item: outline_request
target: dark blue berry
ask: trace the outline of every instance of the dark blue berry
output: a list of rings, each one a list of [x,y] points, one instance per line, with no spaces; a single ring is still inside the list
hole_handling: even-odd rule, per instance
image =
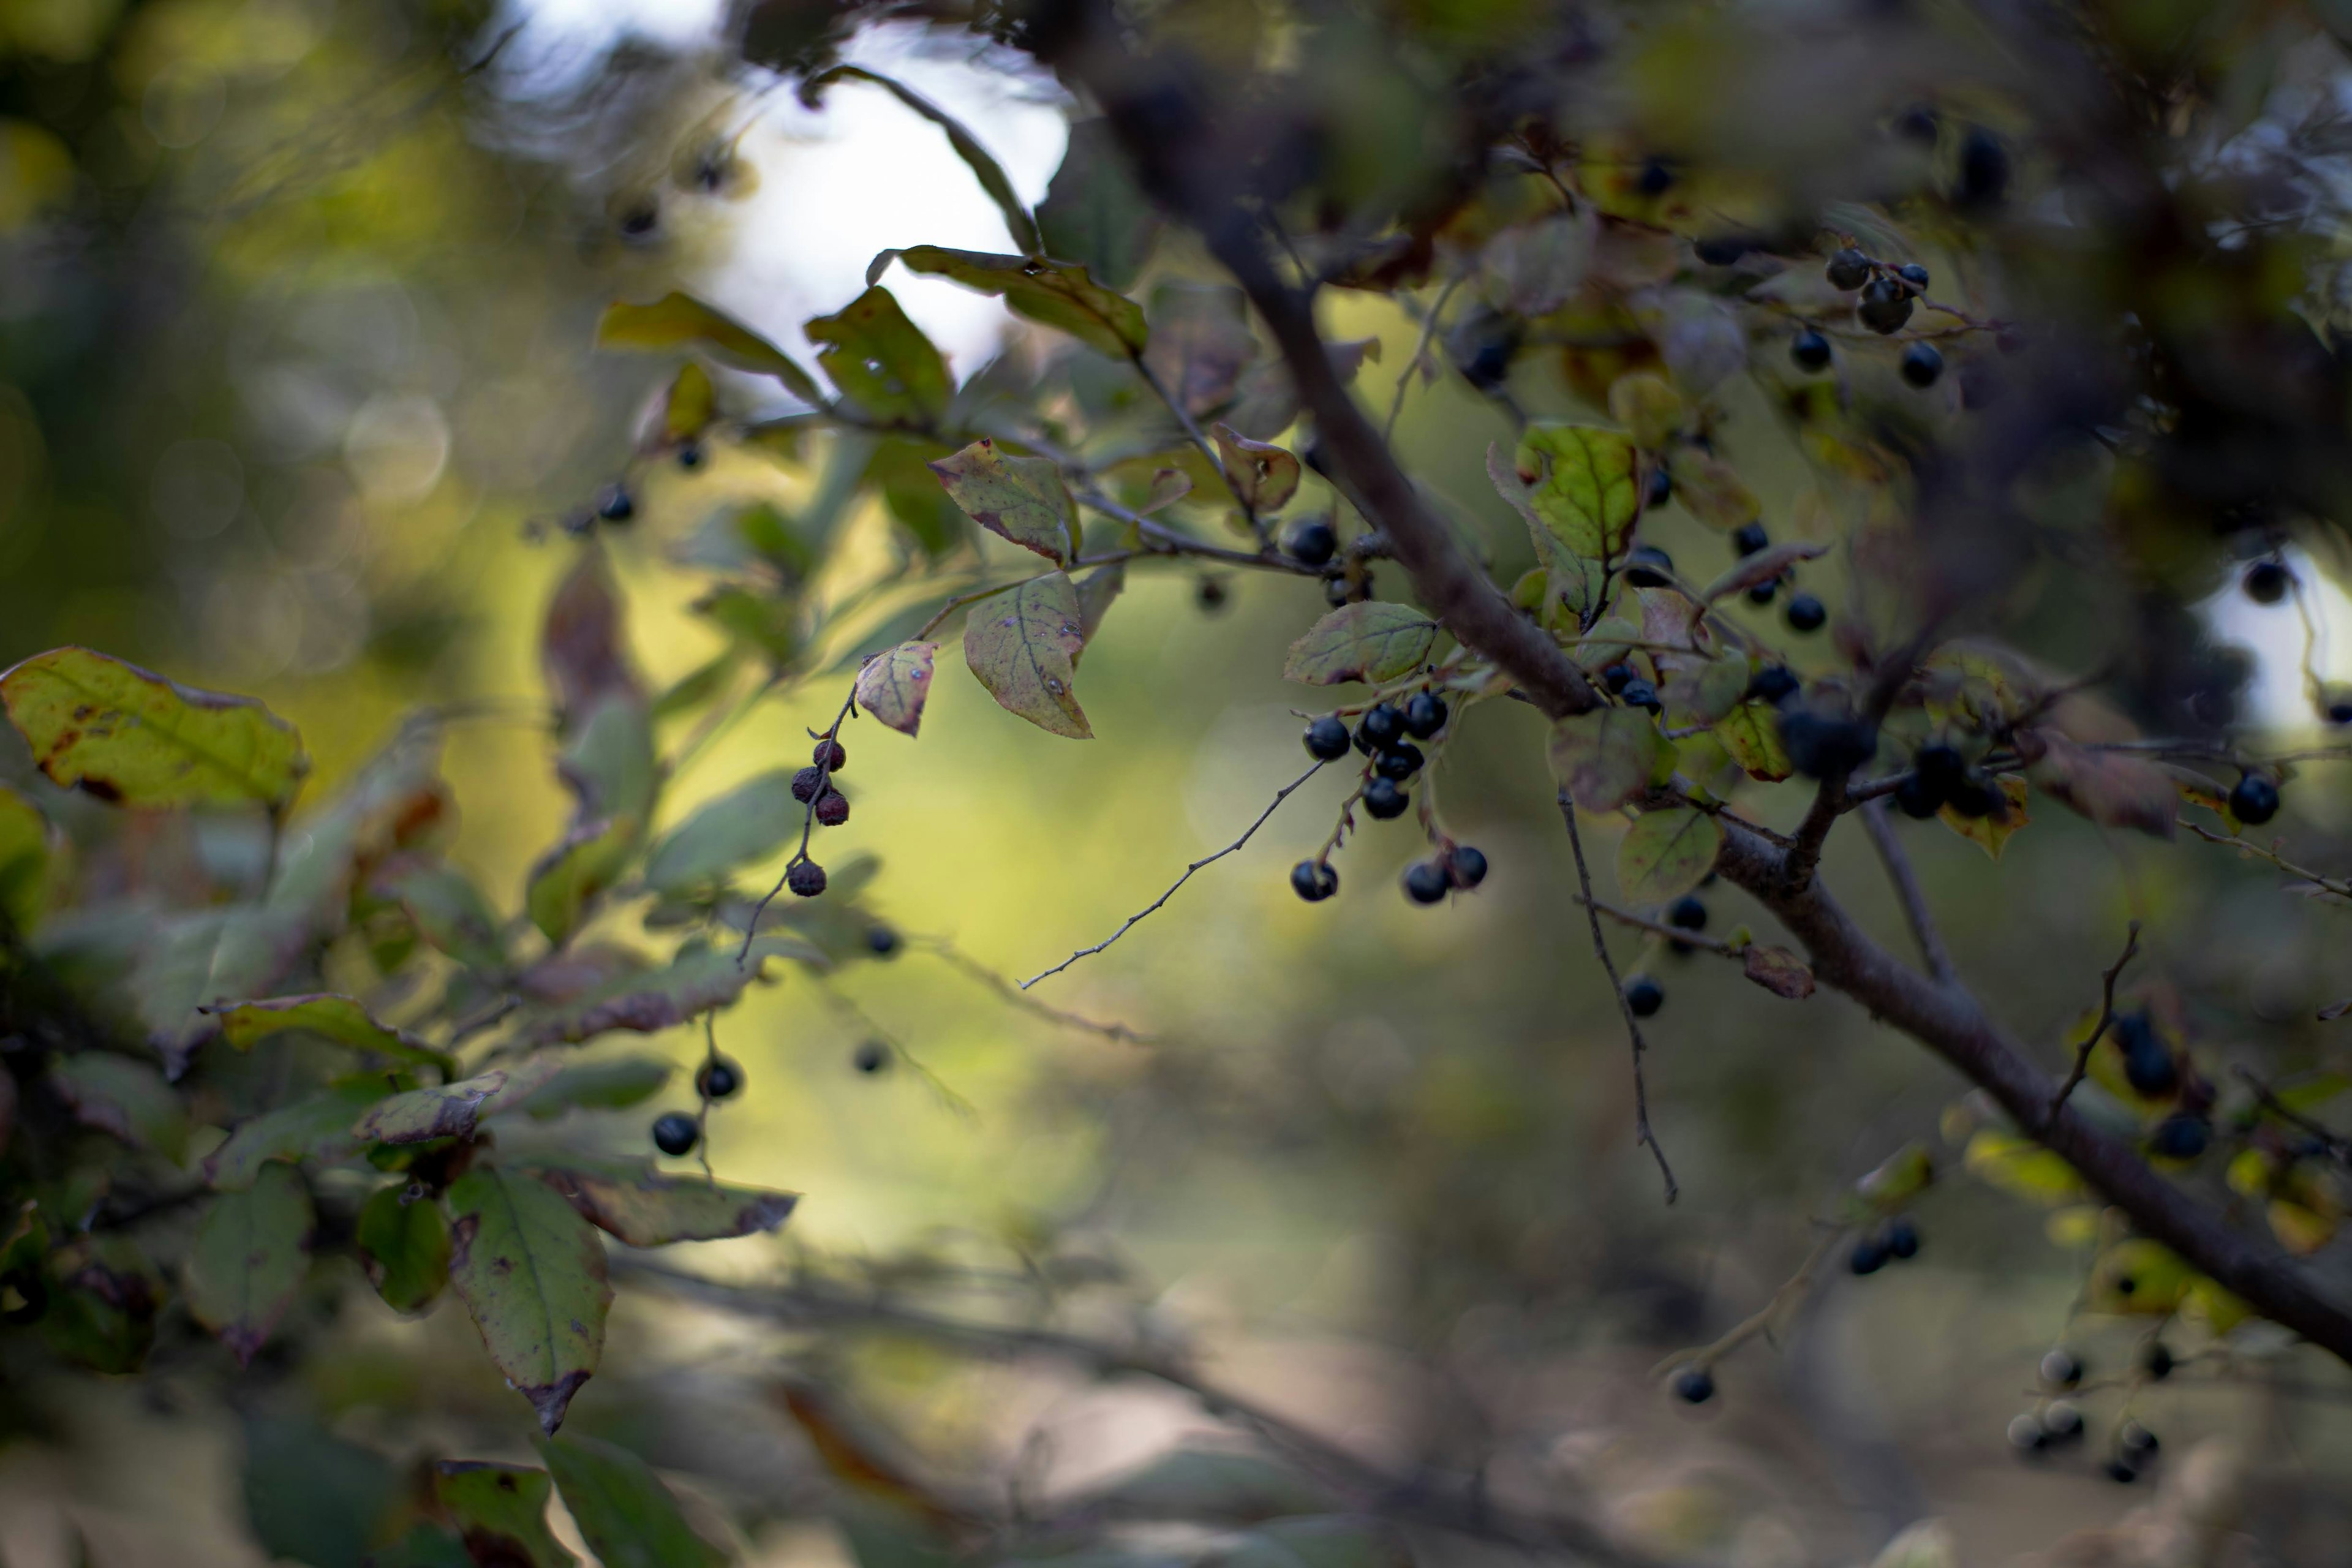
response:
[[[1832,347],[1828,339],[1816,330],[1808,328],[1800,331],[1791,342],[1790,353],[1792,361],[1801,369],[1809,373],[1818,372],[1827,367],[1832,362]]]
[[[1332,761],[1345,755],[1349,747],[1350,736],[1346,724],[1336,716],[1325,715],[1316,719],[1306,728],[1302,742],[1310,755],[1321,761]]]
[[[1444,728],[1450,711],[1444,700],[1433,693],[1423,691],[1413,695],[1407,702],[1403,710],[1403,726],[1406,732],[1418,739],[1430,739]]]
[[[1659,1011],[1664,999],[1663,989],[1654,980],[1644,974],[1636,973],[1625,980],[1622,995],[1628,1007],[1636,1017],[1651,1017]]]
[[[1379,820],[1392,819],[1403,814],[1410,805],[1409,797],[1397,783],[1386,777],[1376,777],[1364,785],[1361,796],[1362,803],[1369,815]]]
[[[1442,900],[1450,889],[1452,881],[1444,867],[1430,861],[1419,861],[1408,867],[1402,877],[1402,886],[1410,900],[1417,904],[1429,905]]]
[[[1827,612],[1822,602],[1811,594],[1800,592],[1791,596],[1784,611],[1784,618],[1790,628],[1801,634],[1809,634],[1818,630],[1826,623]]]
[[[680,1112],[672,1111],[661,1115],[652,1125],[652,1139],[662,1154],[676,1157],[688,1153],[699,1141],[700,1133],[695,1118]]]
[[[1339,881],[1336,870],[1327,863],[1317,860],[1303,860],[1294,867],[1290,875],[1291,885],[1299,898],[1309,902],[1321,901],[1336,894]]]
[[[2243,824],[2256,826],[2267,823],[2276,815],[2280,805],[2280,792],[2272,781],[2259,774],[2248,773],[2240,779],[2229,796],[2229,805],[2231,815]]]
[[[1320,520],[1312,520],[1302,523],[1291,531],[1286,542],[1286,550],[1293,559],[1307,566],[1320,567],[1331,560],[1337,550],[1337,535],[1329,523]]]

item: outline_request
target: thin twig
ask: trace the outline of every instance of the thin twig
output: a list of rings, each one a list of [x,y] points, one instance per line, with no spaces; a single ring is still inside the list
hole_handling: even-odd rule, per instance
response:
[[[1916,872],[1895,833],[1884,800],[1867,805],[1861,814],[1864,826],[1880,858],[1904,910],[1930,975],[1942,984],[1958,978],[1958,969],[1935,921]]]
[[[1599,900],[1578,896],[1575,901],[1629,927],[1647,931],[1689,946],[1706,950],[1727,957],[1740,957],[1746,949],[1723,939],[1714,938],[1643,917]]]
[[[2288,874],[2303,879],[2320,890],[2339,898],[2352,900],[2352,879],[2330,878],[2287,860],[2276,852],[2242,837],[2214,833],[2183,816],[2177,819],[2179,825],[2208,842],[2229,847],[2267,861]]]
[[[2074,1089],[2084,1078],[2091,1054],[2115,1020],[2114,996],[2120,974],[2138,952],[2140,922],[2134,920],[2128,924],[2126,945],[2116,960],[2103,974],[2101,1010],[2092,1030],[2078,1048],[2072,1068],[2053,1097],[2047,1120],[2053,1120]]]
[[[1575,808],[1566,790],[1559,792],[1558,802],[1570,837],[1583,904],[1588,915],[1593,946],[1616,1000],[1629,1035],[1635,1096],[1637,1142],[1649,1148],[1662,1173],[1666,1204],[1672,1205],[1678,1197],[1678,1184],[1649,1123],[1643,1060],[1646,1046],[1603,937],[1575,815]]]
[[[1736,1324],[1710,1344],[1675,1352],[1653,1367],[1651,1376],[1659,1377],[1681,1369],[1706,1370],[1748,1341],[1760,1335],[1769,1340],[1789,1313],[1809,1292],[1821,1267],[1849,1227],[1842,1225],[1828,1228],[1794,1275],[1782,1284],[1762,1308]]]
[[[1400,376],[1382,434],[1383,442],[1393,443],[1394,434],[1413,378],[1429,349],[1444,310],[1463,279],[1463,274],[1457,273],[1446,281],[1423,319],[1417,342]]]
[[[1153,1044],[1153,1037],[1121,1024],[1101,1022],[1042,1003],[1003,976],[962,952],[949,939],[939,937],[917,937],[910,939],[912,944],[928,951],[964,974],[993,991],[1008,1004],[1056,1024],[1138,1045]]]
[[[2233,1073],[2249,1086],[2264,1110],[2321,1142],[2329,1158],[2352,1167],[2352,1141],[2285,1105],[2264,1081],[2242,1064],[2233,1068]]]
[[[1067,968],[1083,958],[1103,952],[1146,917],[1159,910],[1200,869],[1242,848],[1288,796],[1314,777],[1327,763],[1319,760],[1297,780],[1278,791],[1264,812],[1233,843],[1189,865],[1166,891],[1146,908],[1126,921],[1115,932],[1099,943],[1081,949],[1054,966],[1019,984],[1021,991],[1026,991],[1043,980]]]

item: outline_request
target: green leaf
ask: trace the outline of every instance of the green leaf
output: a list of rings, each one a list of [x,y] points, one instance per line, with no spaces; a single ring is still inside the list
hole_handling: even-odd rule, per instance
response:
[[[562,1053],[548,1051],[534,1053],[508,1068],[493,1068],[457,1082],[406,1090],[383,1099],[353,1123],[352,1135],[364,1142],[400,1145],[470,1135],[480,1119],[520,1107],[555,1078],[566,1060]]]
[[[983,437],[952,455],[928,464],[952,500],[973,521],[1010,542],[1040,554],[1060,567],[1072,559],[1077,521],[1075,504],[1056,464],[1045,458],[1008,456],[1000,452],[990,438]]]
[[[968,666],[1003,708],[1055,734],[1083,740],[1093,733],[1074,693],[1074,660],[1083,647],[1082,617],[1074,585],[1066,575],[1057,571],[1021,584],[1007,592],[973,605],[967,617],[964,646]]]
[[[1517,477],[1530,489],[1528,504],[1558,542],[1574,556],[1613,561],[1626,552],[1640,508],[1639,454],[1630,438],[1619,432],[1591,426],[1535,425],[1522,436],[1515,456]]]
[[[213,1017],[198,1009],[267,992],[299,960],[314,927],[310,916],[301,910],[275,910],[248,903],[167,916],[140,952],[130,979],[132,1002],[151,1042],[176,1068],[217,1028]]]
[[[673,1496],[644,1461],[623,1448],[584,1438],[550,1439],[538,1445],[564,1501],[587,1544],[605,1568],[720,1568],[728,1556],[699,1538],[688,1524]]]
[[[648,706],[638,693],[607,694],[573,728],[558,761],[558,775],[578,799],[581,818],[649,820],[659,780]]]
[[[919,93],[889,77],[852,65],[836,65],[806,79],[801,90],[803,100],[813,104],[822,89],[839,79],[861,80],[885,89],[914,112],[943,130],[954,152],[968,166],[982,188],[999,208],[1013,244],[1031,256],[1042,254],[1044,247],[1035,223],[1019,199],[1003,170],[978,140],[960,121]]]
[[[912,737],[918,733],[932,680],[937,643],[909,640],[876,656],[861,667],[853,687],[857,702],[869,714],[887,727]]]
[[[530,917],[551,944],[561,947],[576,932],[597,897],[621,878],[641,831],[635,818],[579,823],[531,868],[524,900]]]
[[[702,806],[653,846],[645,870],[646,884],[666,896],[683,897],[721,884],[735,869],[770,857],[801,830],[805,808],[791,795],[792,773],[780,769],[756,776]]]
[[[1297,489],[1302,471],[1298,458],[1281,447],[1246,437],[1224,424],[1216,424],[1211,430],[1232,486],[1247,504],[1260,512],[1277,510],[1288,501]]]
[[[954,383],[938,349],[907,316],[888,289],[872,286],[835,314],[811,319],[803,327],[811,342],[824,345],[816,354],[820,364],[845,396],[877,421],[928,426],[946,412],[954,394]]]
[[[335,1160],[352,1152],[358,1141],[352,1129],[358,1119],[385,1097],[383,1079],[373,1076],[338,1081],[320,1094],[263,1113],[240,1123],[204,1162],[205,1178],[214,1187],[229,1192],[250,1187],[266,1163],[272,1161]]]
[[[798,1201],[795,1194],[724,1185],[698,1177],[666,1175],[646,1162],[535,1164],[532,1171],[593,1224],[629,1245],[644,1247],[681,1241],[723,1239],[774,1230],[784,1223]]]
[[[29,658],[0,676],[0,700],[44,773],[56,782],[114,803],[137,807],[259,804],[278,814],[289,805],[310,764],[295,731],[255,700],[182,687],[145,669],[85,648],[68,647]]]
[[[572,1398],[598,1365],[612,1293],[606,1279],[606,1259],[595,1232],[560,1195],[530,1176],[495,1167],[477,1167],[457,1179],[447,1194],[454,1237],[449,1275],[498,1368],[532,1404],[547,1434],[556,1430]]]
[[[1573,630],[1603,605],[1609,581],[1605,564],[1597,557],[1577,553],[1535,508],[1533,492],[1505,457],[1499,444],[1489,443],[1486,469],[1496,490],[1522,516],[1544,575],[1545,623],[1558,630]],[[1577,658],[1590,668],[1613,661],[1615,653],[1601,658],[1587,646],[1579,649]],[[1628,624],[1628,636],[1639,639],[1639,631],[1629,624],[1611,621],[1600,625]]]
[[[1065,157],[1035,214],[1047,254],[1081,263],[1108,288],[1123,290],[1132,285],[1148,258],[1160,224],[1158,213],[1133,181],[1107,120],[1097,117],[1071,125]]]
[[[442,1461],[434,1465],[432,1474],[435,1500],[462,1537],[471,1562],[500,1568],[575,1568],[576,1559],[559,1543],[545,1520],[553,1481],[545,1470],[478,1461]]]
[[[716,393],[709,375],[699,363],[689,362],[679,369],[666,393],[663,405],[662,435],[667,444],[677,445],[695,437],[709,426],[716,416]]]
[[[241,1364],[248,1364],[281,1318],[307,1278],[315,1216],[309,1193],[294,1165],[273,1162],[262,1167],[249,1189],[223,1193],[212,1201],[195,1232],[184,1268],[186,1300],[192,1314],[226,1344]]]
[[[801,624],[795,602],[788,596],[766,591],[756,592],[733,583],[720,583],[707,590],[691,606],[695,613],[709,620],[743,648],[761,654],[772,668],[789,664],[802,647]]]
[[[1066,332],[1098,352],[1123,360],[1141,354],[1150,336],[1142,310],[1131,300],[1094,282],[1083,266],[1064,262],[921,246],[881,252],[868,268],[867,282],[874,282],[893,258],[919,274],[940,276],[982,292],[1002,296],[1013,313]]]
[[[145,1062],[106,1052],[88,1050],[55,1058],[47,1077],[52,1089],[71,1108],[79,1121],[134,1146],[150,1149],[176,1164],[184,1155],[188,1117],[181,1099],[154,1067]]]
[[[378,1190],[362,1205],[353,1235],[372,1284],[387,1305],[404,1314],[423,1311],[448,1281],[452,1247],[448,1225],[438,1205],[421,1193],[412,1193],[406,1182],[395,1182]]]
[[[1092,570],[1076,583],[1076,591],[1081,613],[1080,633],[1084,643],[1091,643],[1110,606],[1122,593],[1125,585],[1125,562],[1114,562]]]
[[[1773,709],[1758,700],[1741,703],[1713,726],[1712,733],[1749,777],[1772,783],[1788,778],[1793,771],[1780,735]]]
[[[330,994],[315,994],[236,1004],[225,1008],[204,1009],[215,1013],[227,1043],[240,1050],[248,1050],[263,1039],[289,1030],[305,1031],[362,1053],[372,1053],[399,1060],[433,1065],[446,1064],[446,1055],[411,1034],[384,1026],[372,1017],[356,999]]]
[[[46,907],[55,837],[43,814],[32,801],[15,789],[0,784],[0,929],[12,929],[20,935],[30,931]]]
[[[45,1341],[61,1358],[99,1372],[118,1374],[135,1373],[143,1363],[153,1341],[156,1317],[165,1294],[162,1281],[133,1245],[121,1237],[102,1237],[52,1258],[52,1299],[41,1326]]]
[[[1616,868],[1621,889],[1629,903],[1662,905],[1696,888],[1714,866],[1724,837],[1721,826],[1711,815],[1687,806],[1645,812],[1635,819],[1619,846]]]
[[[1647,712],[1637,709],[1609,707],[1564,719],[1555,724],[1549,752],[1554,773],[1575,805],[1588,811],[1607,812],[1622,807],[1647,790],[1660,752],[1667,746]]]
[[[441,861],[403,856],[378,870],[372,881],[378,893],[397,902],[426,942],[471,969],[490,974],[505,969],[508,961],[498,917],[478,888],[463,873]]]
[[[669,1062],[649,1058],[625,1057],[567,1067],[521,1103],[521,1109],[534,1120],[550,1121],[574,1108],[599,1110],[625,1109],[643,1102],[664,1087],[674,1071]]]
[[[738,967],[732,947],[723,952],[697,938],[682,944],[667,965],[616,975],[564,1002],[531,1015],[519,1026],[514,1038],[524,1044],[577,1043],[613,1029],[654,1033],[677,1026],[703,1013],[732,1004],[761,972],[757,952],[748,964]]]
[[[683,293],[672,292],[655,303],[645,305],[616,302],[607,307],[597,325],[595,342],[599,348],[669,352],[692,346],[700,348],[724,365],[778,377],[794,395],[812,405],[823,405],[826,399],[806,372],[772,343],[730,317]]]
[[[1383,601],[1365,601],[1333,609],[1290,646],[1285,669],[1286,679],[1303,683],[1329,686],[1355,679],[1376,684],[1399,678],[1420,665],[1434,643],[1438,623],[1409,606]]]

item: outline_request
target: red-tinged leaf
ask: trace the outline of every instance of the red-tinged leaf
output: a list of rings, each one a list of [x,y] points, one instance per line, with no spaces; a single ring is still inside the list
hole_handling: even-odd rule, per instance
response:
[[[186,1299],[192,1314],[226,1344],[241,1364],[248,1364],[282,1317],[307,1277],[314,1223],[312,1202],[294,1166],[273,1162],[262,1167],[249,1189],[222,1194],[211,1202],[191,1244],[185,1268]]]
[[[910,640],[876,656],[862,667],[855,683],[855,694],[861,708],[886,726],[911,737],[917,736],[930,689],[938,643]]]
[[[1722,599],[1779,578],[1794,564],[1827,553],[1828,545],[1802,540],[1779,542],[1746,557],[1708,584],[1702,596],[1709,605]]]
[[[472,1317],[494,1363],[533,1405],[545,1432],[554,1433],[571,1400],[598,1364],[611,1297],[604,1250],[594,1231],[562,1198],[533,1177],[495,1167],[478,1166],[455,1181],[447,1195],[452,1225],[451,1281]]]
[[[1639,709],[1610,707],[1561,720],[1554,726],[1549,752],[1555,775],[1576,805],[1593,812],[1616,811],[1645,791],[1666,744],[1648,714]]]
[[[1788,1000],[1801,1001],[1811,996],[1817,985],[1811,969],[1795,954],[1778,947],[1751,945],[1743,952],[1743,973],[1747,979]]]
[[[1628,901],[1637,904],[1663,904],[1696,889],[1713,868],[1723,841],[1723,829],[1712,816],[1692,807],[1676,807],[1645,812],[1637,817],[1618,847],[1617,871],[1621,889]]]
[[[681,945],[667,964],[620,973],[555,1005],[527,1016],[514,1032],[517,1041],[530,1045],[581,1042],[612,1030],[653,1033],[677,1026],[702,1014],[732,1004],[761,972],[758,960],[739,967],[732,948],[722,951],[697,938]]]
[[[2092,750],[2050,730],[2034,730],[2020,744],[2039,744],[2042,753],[2031,771],[2033,783],[2076,812],[2103,826],[2130,827],[2168,840],[2173,837],[2177,808],[2175,783],[2160,767],[2143,758],[2126,753]]]
[[[1092,731],[1074,692],[1075,659],[1083,647],[1082,615],[1074,585],[1066,575],[1058,572],[1028,581],[973,606],[967,617],[964,644],[968,667],[1002,707],[1053,733],[1076,739],[1091,738]]]
[[[558,588],[549,606],[541,643],[542,669],[559,710],[571,721],[584,717],[606,696],[618,695],[642,699],[642,689],[627,660],[622,607],[603,551],[592,548],[583,552]]]
[[[1355,679],[1376,684],[1399,678],[1417,667],[1428,655],[1438,631],[1437,622],[1408,606],[1384,601],[1365,601],[1333,609],[1290,647],[1285,668],[1286,679],[1306,684],[1332,685]]]
[[[1146,366],[1179,405],[1197,419],[1232,400],[1242,374],[1259,354],[1260,348],[1242,291],[1231,286],[1169,283],[1155,288],[1150,304],[1150,344],[1143,358]]]
[[[1228,426],[1218,423],[1211,430],[1232,486],[1248,505],[1260,511],[1274,511],[1287,503],[1300,483],[1301,465],[1295,456],[1280,447],[1244,437]]]
[[[961,450],[928,465],[956,504],[979,525],[1062,566],[1069,563],[1077,529],[1075,503],[1056,465],[1050,458],[1004,455],[985,437]]]

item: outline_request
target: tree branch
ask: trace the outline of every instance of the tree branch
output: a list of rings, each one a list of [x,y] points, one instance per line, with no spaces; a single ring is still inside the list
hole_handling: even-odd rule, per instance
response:
[[[1958,970],[1936,924],[1913,867],[1900,843],[1884,802],[1876,802],[1862,809],[1863,823],[1895,889],[1930,976],[1941,984],[1958,981]]]

